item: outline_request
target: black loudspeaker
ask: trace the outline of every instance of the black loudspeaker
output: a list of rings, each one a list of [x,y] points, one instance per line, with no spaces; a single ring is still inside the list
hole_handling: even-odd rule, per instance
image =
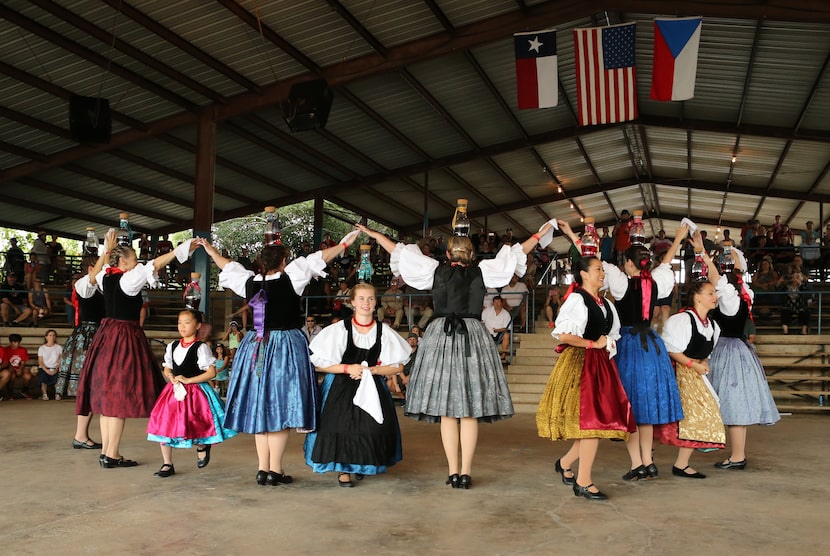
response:
[[[324,128],[329,115],[333,99],[333,94],[325,80],[320,79],[293,85],[290,91],[288,100],[281,104],[282,111],[284,120],[292,132]]]
[[[69,125],[72,139],[80,143],[101,143],[105,144],[110,142],[112,124],[109,103],[108,99],[75,95],[71,95],[69,101]]]

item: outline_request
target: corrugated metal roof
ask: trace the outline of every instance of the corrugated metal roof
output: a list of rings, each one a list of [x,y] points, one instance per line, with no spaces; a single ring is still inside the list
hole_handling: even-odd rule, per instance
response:
[[[536,229],[544,213],[567,218],[578,227],[581,213],[611,224],[621,209],[653,204],[652,220],[670,229],[684,214],[712,224],[782,214],[797,227],[802,220],[826,218],[821,204],[830,200],[830,84],[825,65],[830,56],[830,12],[806,0],[791,0],[789,22],[760,19],[755,6],[721,6],[715,18],[707,2],[689,2],[687,8],[704,13],[695,98],[678,104],[650,101],[654,14],[621,11],[593,14],[588,7],[534,0],[440,0],[433,4],[400,0],[295,1],[260,0],[255,4],[198,1],[136,0],[127,5],[112,1],[75,0],[42,7],[25,0],[8,0],[0,6],[0,111],[0,182],[26,196],[37,180],[62,189],[55,211],[5,211],[2,224],[31,229],[44,226],[63,234],[76,234],[77,220],[59,214],[63,209],[108,218],[116,201],[145,208],[136,225],[165,232],[191,226],[196,118],[190,107],[207,107],[223,119],[217,123],[216,215],[233,215],[320,195],[365,209],[368,217],[414,231],[422,227],[424,172],[430,173],[430,220],[446,224],[456,197],[470,197],[472,217],[491,226]],[[572,29],[607,21],[637,21],[638,122],[607,127],[576,128],[574,113],[577,105]],[[512,32],[556,27],[561,105],[546,110],[517,110]],[[278,106],[290,82],[316,78],[317,70],[336,79],[332,109],[325,132],[288,133]],[[81,146],[68,139],[67,94],[99,95],[115,109],[112,146]],[[62,17],[61,8],[153,58],[141,61]],[[131,78],[93,62],[98,55],[135,75]],[[49,30],[41,36],[25,28],[28,20]],[[86,50],[70,52],[70,43]]]

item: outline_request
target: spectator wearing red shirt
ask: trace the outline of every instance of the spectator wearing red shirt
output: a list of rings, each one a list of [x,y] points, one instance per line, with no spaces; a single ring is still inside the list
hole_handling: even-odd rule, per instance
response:
[[[3,349],[3,369],[0,373],[0,393],[8,384],[12,390],[19,385],[22,391],[11,395],[14,397],[31,399],[28,390],[32,379],[32,375],[26,364],[29,358],[27,349],[20,347],[22,337],[18,334],[13,333],[9,335],[9,346]]]

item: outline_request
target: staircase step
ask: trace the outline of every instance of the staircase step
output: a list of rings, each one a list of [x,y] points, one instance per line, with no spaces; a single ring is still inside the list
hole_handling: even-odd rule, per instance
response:
[[[543,388],[547,382],[549,374],[517,374],[509,373],[505,376],[509,385],[516,384],[541,384]]]

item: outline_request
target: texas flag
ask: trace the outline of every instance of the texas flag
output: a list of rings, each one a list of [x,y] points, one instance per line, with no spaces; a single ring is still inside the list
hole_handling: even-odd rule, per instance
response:
[[[655,19],[654,42],[654,60],[651,93],[650,98],[661,101],[681,101],[693,98],[694,92],[702,18],[698,17],[673,19]]]
[[[514,43],[517,85],[518,109],[548,108],[556,106],[558,102],[558,81],[556,31],[552,30],[540,31],[514,34]]]

